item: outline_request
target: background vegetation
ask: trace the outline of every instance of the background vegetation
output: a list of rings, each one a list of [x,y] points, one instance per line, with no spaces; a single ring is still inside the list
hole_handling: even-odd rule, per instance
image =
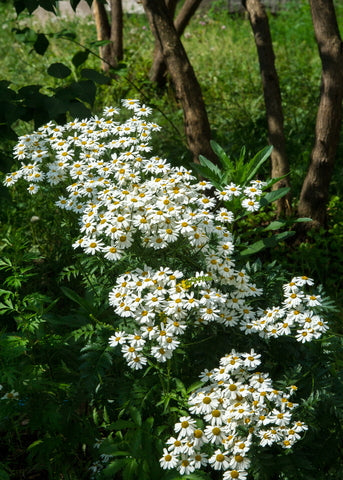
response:
[[[1,187],[0,334],[0,383],[6,390],[19,392],[20,402],[0,400],[0,479],[89,479],[96,465],[109,465],[95,478],[163,479],[158,460],[168,428],[183,410],[188,389],[202,369],[214,364],[219,355],[225,353],[229,337],[221,331],[196,339],[206,345],[206,354],[187,348],[171,375],[171,385],[162,393],[156,386],[157,376],[131,375],[121,358],[108,348],[108,338],[114,330],[111,309],[107,306],[108,276],[102,276],[92,259],[75,253],[71,246],[76,227],[54,205],[48,197],[33,200],[20,187],[10,192]],[[163,135],[156,137],[156,153],[164,156],[175,165],[191,165],[191,156],[187,153],[180,106],[175,103],[172,86],[161,92],[148,80],[154,43],[144,15],[125,14],[124,59],[112,81],[83,69],[100,69],[93,19],[57,18],[42,25],[37,18],[22,12],[18,17],[11,3],[1,2],[2,30],[0,36],[1,75],[0,94],[1,172],[17,169],[11,153],[16,137],[30,131],[42,121],[99,114],[106,105],[118,105],[122,98],[137,97],[155,109],[154,120],[163,127]],[[268,370],[282,382],[298,383],[302,417],[311,427],[305,439],[284,457],[272,450],[263,454],[251,477],[255,480],[336,480],[343,477],[342,384],[342,321],[343,253],[342,165],[343,145],[341,140],[331,187],[328,229],[310,232],[306,241],[296,245],[283,243],[252,258],[251,263],[269,292],[287,275],[302,273],[314,278],[331,300],[327,301],[331,332],[324,340],[309,346],[305,355],[288,342],[266,352]],[[244,145],[250,157],[267,144],[266,123],[259,68],[249,22],[244,15],[228,15],[222,8],[226,2],[217,1],[209,11],[202,11],[194,17],[182,39],[202,87],[214,138],[232,158],[237,158]],[[288,155],[291,166],[291,184],[296,198],[306,172],[313,141],[314,124],[319,96],[320,64],[307,1],[288,2],[279,14],[269,18],[282,92]],[[274,211],[265,211],[240,227],[242,238],[251,241],[259,239],[259,229],[273,219]],[[49,73],[50,64],[61,62],[71,70],[64,78]],[[343,20],[343,4],[335,2],[339,25]],[[45,35],[50,43],[44,52],[43,41],[34,31]],[[95,54],[82,55],[85,46]],[[267,165],[260,175],[267,177],[269,173]],[[197,364],[196,373],[187,366]],[[54,94],[58,101],[48,101]]]

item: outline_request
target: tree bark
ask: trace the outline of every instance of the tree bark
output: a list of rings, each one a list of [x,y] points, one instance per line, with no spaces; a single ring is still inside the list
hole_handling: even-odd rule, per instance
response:
[[[315,35],[322,64],[320,99],[316,121],[314,146],[312,150],[309,168],[303,184],[298,207],[299,216],[312,218],[312,222],[306,224],[306,228],[326,226],[327,218],[326,206],[329,196],[329,189],[339,138],[342,116],[343,80],[343,46],[337,22],[333,0],[310,0],[311,12]]]
[[[167,69],[163,59],[163,55],[160,48],[159,43],[156,39],[155,41],[155,45],[153,57],[153,64],[150,70],[149,77],[151,82],[157,83],[159,88],[163,88],[166,83],[166,73]],[[169,12],[170,18],[174,18],[176,7],[179,0],[165,0],[166,6]]]
[[[258,55],[261,75],[268,128],[268,141],[273,147],[271,155],[271,174],[272,178],[278,178],[289,174],[289,165],[286,153],[286,142],[284,132],[284,124],[281,95],[278,76],[275,66],[275,58],[267,14],[260,0],[245,0],[243,3],[248,13],[250,22],[253,32]],[[278,215],[291,215],[291,200],[290,193],[282,198],[277,203]],[[290,186],[289,178],[286,177],[276,183],[273,188],[277,189]]]
[[[99,49],[102,60],[101,68],[107,72],[111,67],[115,67],[119,61],[123,59],[123,19],[122,0],[110,0],[111,12],[111,24],[109,21],[107,12],[104,3],[98,0],[94,0],[93,5],[93,13],[95,20],[97,35],[97,39],[100,41],[106,40],[110,42]]]
[[[98,0],[94,0],[92,7],[96,28],[98,41],[110,40],[111,29],[104,3]],[[102,60],[101,65],[102,70],[107,71],[109,67],[107,62],[111,63],[110,62],[111,58],[111,47],[109,43],[100,47],[99,48],[99,54]]]
[[[175,28],[180,38],[183,33],[190,20],[203,0],[186,0],[180,10],[174,23]],[[163,54],[159,48],[155,49],[153,64],[151,68],[150,75],[150,80],[155,83],[160,87],[164,87],[166,80],[167,68],[163,58]]]
[[[204,156],[212,161],[216,162],[217,158],[210,144],[211,132],[206,110],[202,95],[201,89],[183,46],[177,33],[164,1],[158,0],[143,0],[142,3],[146,13],[152,31],[161,50],[174,86],[177,100],[181,101],[184,117],[185,132],[189,149],[193,156],[194,161],[198,162],[200,154]]]
[[[111,0],[111,32],[110,39],[112,43],[112,56],[116,63],[116,64],[123,59],[123,15],[122,0]]]

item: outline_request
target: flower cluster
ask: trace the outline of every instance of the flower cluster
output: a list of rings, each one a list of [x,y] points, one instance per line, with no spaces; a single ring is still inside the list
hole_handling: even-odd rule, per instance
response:
[[[117,331],[110,339],[110,346],[121,345],[121,350],[130,367],[137,369],[141,368],[147,361],[143,351],[149,346],[150,354],[162,363],[170,358],[180,343],[178,339],[190,325],[206,325],[214,320],[225,325],[234,322],[229,297],[223,293],[207,286],[212,282],[212,278],[202,272],[196,272],[194,277],[186,280],[182,279],[184,273],[161,267],[157,272],[147,267],[144,271],[140,270],[128,273],[118,278],[117,285],[110,294],[109,301],[119,316],[134,321],[136,329],[132,334],[122,331]],[[236,322],[239,317],[239,312],[236,317]]]
[[[167,267],[161,267],[157,272],[146,266],[144,270],[128,272],[119,277],[109,296],[109,302],[114,308],[117,315],[133,326],[131,333],[127,328],[117,332],[109,339],[112,347],[120,346],[123,356],[132,369],[141,369],[147,362],[146,355],[150,355],[160,362],[164,362],[170,358],[180,342],[179,337],[183,335],[187,328],[194,328],[214,322],[227,326],[238,326],[246,334],[256,333],[265,338],[273,338],[291,334],[295,329],[297,340],[303,342],[319,337],[328,328],[319,315],[312,311],[320,305],[320,297],[312,295],[307,295],[300,289],[300,285],[311,284],[312,280],[306,277],[295,278],[285,286],[285,299],[282,307],[265,310],[254,309],[248,305],[248,298],[262,293],[249,283],[247,289],[241,288],[248,277],[242,272],[236,272],[232,269],[229,270],[234,278],[227,292],[213,287],[213,272],[209,266],[207,273],[197,271],[194,277],[185,280],[181,271],[173,271]],[[297,298],[301,298],[302,306],[298,303],[295,310],[293,293],[288,292],[290,287],[294,291],[297,285]]]
[[[191,325],[204,325],[214,321],[227,326],[238,326],[245,334],[256,333],[264,337],[276,337],[295,333],[297,340],[303,342],[319,337],[328,327],[315,311],[320,305],[320,299],[303,291],[312,281],[303,277],[293,279],[285,288],[285,299],[282,306],[263,309],[253,309],[251,300],[263,293],[251,280],[245,270],[236,268],[234,258],[234,241],[230,228],[235,216],[227,207],[231,200],[239,199],[243,208],[252,212],[258,210],[265,183],[255,179],[244,188],[231,183],[217,190],[208,181],[199,181],[185,168],[172,166],[163,158],[147,155],[152,148],[149,143],[153,133],[159,130],[159,126],[146,120],[150,109],[132,98],[122,102],[134,114],[121,124],[113,118],[120,113],[113,107],[105,108],[103,118],[94,117],[87,120],[75,120],[63,126],[57,126],[50,122],[32,134],[21,137],[14,154],[22,163],[21,169],[6,176],[5,185],[11,185],[21,179],[29,183],[28,191],[33,194],[43,185],[65,187],[65,195],[59,196],[56,206],[77,213],[81,236],[72,246],[82,248],[87,254],[104,256],[109,261],[118,261],[134,248],[144,260],[178,242],[181,248],[197,259],[190,277],[183,272],[171,272],[167,266],[155,271],[148,267],[143,271],[131,271],[119,278],[110,295],[110,302],[118,316],[126,321],[127,325],[110,339],[111,346],[121,345],[122,352],[130,367],[137,369],[145,365],[147,353],[162,362],[169,358],[179,343],[178,337]]]
[[[145,121],[151,110],[135,100],[125,100],[123,104],[135,114],[122,124],[113,120],[113,116],[119,113],[115,108],[105,108],[103,119],[97,117],[80,121],[76,120],[63,126],[55,126],[51,121],[32,134],[21,136],[13,154],[22,162],[21,169],[6,176],[5,185],[14,185],[20,178],[29,183],[28,190],[31,194],[36,193],[43,184],[54,186],[61,183],[66,185],[66,196],[61,195],[55,204],[61,208],[75,212],[79,215],[80,230],[82,237],[75,242],[74,247],[81,246],[87,254],[102,253],[108,260],[118,260],[133,243],[139,240],[142,246],[157,250],[165,247],[180,237],[186,237],[194,248],[203,249],[209,242],[209,235],[214,232],[218,234],[223,224],[233,222],[233,214],[223,207],[214,213],[213,208],[217,202],[203,193],[213,186],[207,182],[197,182],[188,170],[171,166],[166,160],[155,156],[146,158],[146,154],[153,148],[148,144],[152,133],[160,130],[157,124]],[[230,183],[222,192],[216,192],[216,198],[227,201],[236,196],[242,196],[242,206],[249,211],[257,209],[262,186],[261,182],[254,181],[242,192],[239,186]],[[224,249],[227,240],[222,239]]]
[[[295,277],[287,284],[283,285],[284,293],[284,299],[282,306],[269,308],[265,310],[256,319],[242,323],[241,327],[247,333],[253,333],[257,332],[261,336],[267,338],[276,338],[283,335],[290,335],[293,331],[298,342],[304,343],[318,338],[328,330],[328,326],[317,312],[321,310],[321,297],[312,293],[306,293],[306,288],[313,285],[313,280],[305,276]]]
[[[193,393],[188,399],[190,416],[181,417],[174,427],[175,436],[168,439],[160,463],[163,469],[175,468],[182,474],[188,474],[207,465],[214,469],[223,471],[223,480],[246,479],[250,463],[249,454],[252,447],[276,445],[289,449],[300,438],[300,434],[308,428],[302,421],[292,421],[292,411],[297,406],[290,398],[296,387],[290,385],[288,393],[275,389],[268,374],[254,371],[260,363],[260,356],[252,350],[248,353],[238,353],[234,351],[222,358],[218,368],[203,372],[199,378],[208,384]]]

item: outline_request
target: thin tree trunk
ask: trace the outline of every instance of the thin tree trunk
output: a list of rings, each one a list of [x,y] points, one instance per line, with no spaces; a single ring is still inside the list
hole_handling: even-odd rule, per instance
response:
[[[198,161],[200,154],[215,162],[217,158],[210,145],[211,132],[206,110],[202,95],[201,89],[183,46],[173,24],[173,20],[169,16],[167,8],[164,2],[160,0],[142,0],[143,5],[153,33],[157,41],[158,41],[176,92],[176,96],[182,105],[184,116],[185,131],[189,149],[193,155],[194,161]]]
[[[94,0],[93,5],[93,13],[95,20],[97,35],[97,39],[100,41],[106,40],[110,43],[100,47],[100,55],[102,59],[102,70],[107,71],[112,67],[115,67],[119,61],[123,59],[123,19],[122,0],[110,0],[111,12],[111,24],[109,21],[107,12],[104,4],[98,0]]]
[[[151,68],[149,77],[152,82],[156,83],[161,88],[165,87],[166,79],[166,66],[163,59],[163,55],[160,48],[158,40],[156,40],[155,45],[153,57],[153,64]],[[170,18],[174,18],[176,7],[179,0],[165,0],[166,6],[169,12]]]
[[[111,33],[110,37],[112,44],[112,54],[113,58],[116,64],[123,59],[123,15],[122,0],[111,0]]]
[[[92,7],[93,9],[93,16],[94,16],[97,34],[97,41],[110,41],[111,27],[108,18],[104,3],[98,0],[94,0]],[[109,67],[108,62],[110,63],[111,57],[111,47],[110,43],[99,47],[99,53],[101,58],[103,59],[101,63],[101,68],[105,71],[107,71]]]
[[[186,0],[180,10],[174,23],[175,28],[180,38],[183,33],[190,20],[203,0]],[[150,73],[150,80],[158,85],[158,86],[163,87],[165,83],[167,71],[166,65],[164,61],[162,53],[159,48],[155,50],[153,64]]]
[[[337,22],[333,0],[310,0],[312,19],[322,65],[320,101],[317,114],[314,145],[311,155],[310,165],[302,189],[298,209],[299,216],[312,218],[312,222],[306,227],[313,227],[326,226],[327,215],[326,207],[329,196],[329,186],[333,169],[339,138],[342,116],[343,80],[343,46]]]
[[[272,178],[278,178],[289,174],[289,165],[286,154],[286,144],[284,132],[284,124],[281,95],[278,76],[275,66],[275,58],[267,14],[260,0],[245,0],[243,3],[248,13],[250,22],[254,35],[259,60],[267,119],[268,129],[268,139],[273,148],[271,156],[271,174]],[[291,215],[291,199],[289,194],[278,201],[278,215],[284,214]],[[285,177],[274,185],[274,189],[290,186],[289,178]]]

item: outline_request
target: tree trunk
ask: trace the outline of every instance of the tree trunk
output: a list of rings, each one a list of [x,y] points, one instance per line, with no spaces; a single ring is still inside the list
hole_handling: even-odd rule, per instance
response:
[[[213,161],[216,162],[217,158],[210,145],[211,132],[206,110],[202,95],[201,89],[189,60],[174,26],[173,21],[168,14],[168,10],[164,2],[160,0],[143,0],[142,2],[153,33],[159,44],[176,92],[176,97],[181,103],[183,107],[185,131],[189,149],[193,155],[194,161],[199,161],[198,159],[200,154]]]
[[[250,22],[254,35],[259,60],[267,119],[268,129],[268,139],[273,148],[271,155],[271,174],[272,178],[278,178],[289,174],[289,165],[286,154],[286,143],[284,133],[283,116],[281,95],[278,76],[275,66],[275,59],[268,19],[264,7],[259,0],[245,0],[243,3],[248,13]],[[287,215],[291,215],[291,199],[289,194],[278,201],[278,215],[282,214]],[[274,189],[290,186],[289,178],[285,177],[274,185]]]
[[[159,88],[163,88],[166,83],[166,66],[163,60],[163,55],[160,48],[158,40],[156,40],[155,45],[153,57],[153,64],[151,68],[149,77],[151,82],[157,83]],[[166,5],[170,16],[170,18],[174,18],[176,7],[179,0],[165,0]]]
[[[104,3],[98,0],[94,0],[92,8],[93,8],[93,16],[94,16],[97,34],[97,40],[99,41],[110,40],[111,30],[107,14]],[[100,47],[99,48],[99,54],[102,60],[101,65],[102,70],[107,71],[109,68],[109,63],[111,63],[111,44],[109,43]]]
[[[183,33],[190,20],[194,14],[200,4],[201,4],[202,0],[185,0],[174,23],[175,28],[180,38]],[[167,68],[163,58],[162,51],[158,48],[155,50],[153,64],[150,73],[150,80],[155,83],[160,87],[164,86],[166,80]]]
[[[119,61],[123,59],[123,19],[122,0],[110,0],[111,10],[111,25],[109,22],[107,12],[103,3],[98,0],[94,0],[93,5],[93,13],[95,20],[97,35],[97,39],[100,41],[106,40],[110,43],[100,47],[100,55],[102,59],[102,70],[107,72],[111,67],[115,67]]]
[[[343,46],[337,22],[333,0],[310,0],[312,19],[322,65],[320,100],[317,114],[314,145],[311,155],[310,165],[302,189],[298,209],[299,217],[311,217],[313,221],[306,224],[307,228],[314,227],[326,226],[327,215],[326,206],[329,196],[329,186],[339,139],[342,115],[343,81]]]
[[[116,64],[123,59],[123,15],[122,0],[111,0],[111,33],[110,37],[112,44],[112,57]]]

